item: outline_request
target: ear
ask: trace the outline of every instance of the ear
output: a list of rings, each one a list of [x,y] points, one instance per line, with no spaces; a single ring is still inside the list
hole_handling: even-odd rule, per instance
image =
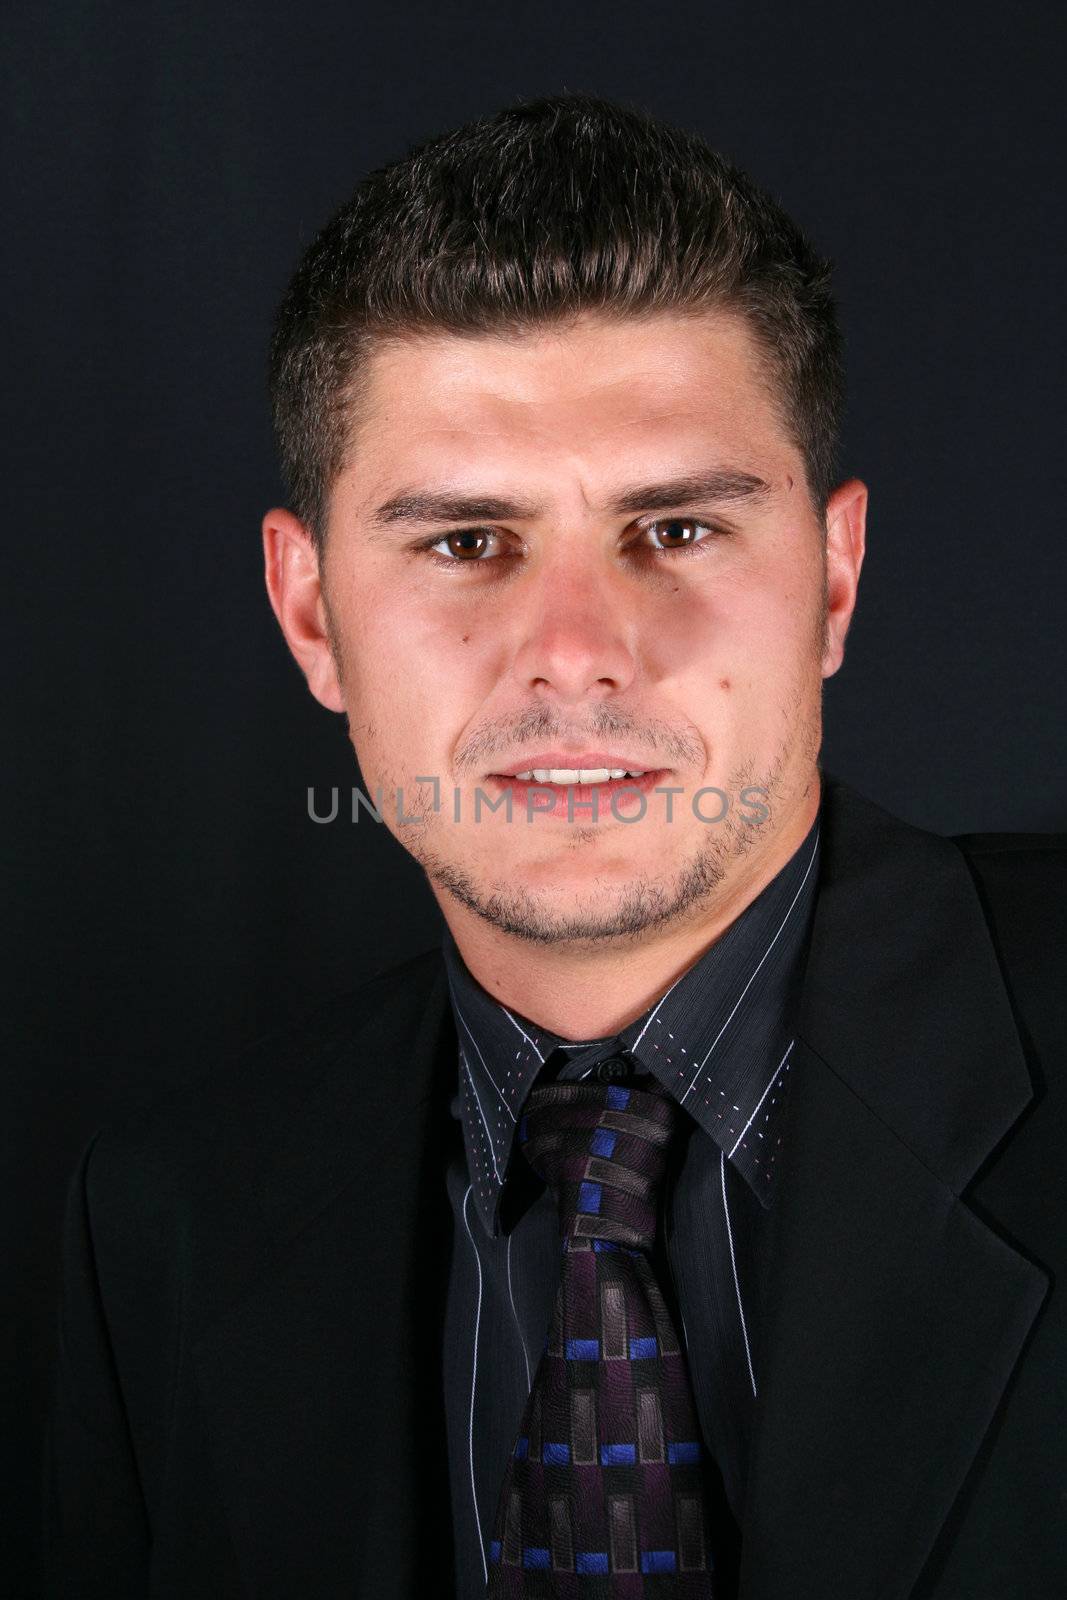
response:
[[[273,508],[266,513],[262,525],[266,586],[272,607],[293,656],[303,672],[312,694],[326,708],[340,713],[346,710],[337,668],[328,636],[325,603],[321,586],[318,556],[309,530],[285,508]]]
[[[822,677],[832,676],[843,663],[845,640],[855,607],[859,578],[865,552],[865,531],[868,494],[866,486],[859,479],[850,479],[835,490],[828,500],[826,515],[826,561],[827,607],[825,639],[822,666]]]

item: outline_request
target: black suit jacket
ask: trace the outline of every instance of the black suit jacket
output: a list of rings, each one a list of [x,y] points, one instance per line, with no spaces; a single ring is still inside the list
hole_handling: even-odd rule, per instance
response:
[[[795,1053],[787,1172],[767,1222],[764,1351],[743,1537],[741,1600],[1034,1600],[1067,1594],[1067,1320],[1057,1274],[1065,1257],[1065,844],[1049,836],[976,835],[954,841],[912,828],[826,777],[821,881]],[[449,1500],[440,1381],[440,1328],[451,1231],[441,1150],[457,1056],[440,954],[435,948],[321,1008],[305,1026],[261,1041],[195,1086],[103,1131],[89,1145],[72,1182],[66,1221],[61,1351],[48,1437],[49,1594],[71,1600],[210,1596],[210,1600],[396,1600],[452,1594]]]

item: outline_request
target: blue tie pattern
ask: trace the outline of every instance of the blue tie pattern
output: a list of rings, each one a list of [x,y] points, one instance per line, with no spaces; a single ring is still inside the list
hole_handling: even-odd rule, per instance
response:
[[[562,1253],[561,1277],[545,1348],[536,1372],[501,1490],[490,1548],[489,1597],[594,1597],[598,1600],[637,1600],[641,1597],[711,1600],[715,1593],[711,1550],[713,1466],[705,1461],[685,1356],[650,1259],[657,1223],[658,1196],[671,1136],[682,1113],[673,1098],[658,1085],[643,1089],[573,1081],[534,1087],[519,1129],[519,1142],[530,1165],[545,1179],[558,1204]]]

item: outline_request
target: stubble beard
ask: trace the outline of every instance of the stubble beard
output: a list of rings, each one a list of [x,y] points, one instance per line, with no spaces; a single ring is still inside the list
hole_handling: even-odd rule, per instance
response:
[[[578,953],[613,944],[621,950],[644,941],[650,933],[668,924],[678,928],[705,920],[737,880],[742,861],[756,851],[762,856],[771,847],[798,796],[786,774],[797,747],[798,729],[783,741],[767,769],[760,774],[751,760],[735,769],[725,790],[731,804],[723,821],[706,824],[689,859],[671,875],[658,879],[640,874],[593,898],[577,896],[565,909],[554,905],[552,891],[539,892],[524,885],[498,881],[488,887],[463,867],[443,858],[425,832],[403,841],[434,887],[498,931],[535,945],[566,947]],[[751,820],[752,806],[744,807],[740,796],[747,787],[760,790],[756,799],[769,813],[762,823]],[[648,817],[630,825],[637,828],[655,826]],[[805,730],[800,739],[810,745],[810,733]]]

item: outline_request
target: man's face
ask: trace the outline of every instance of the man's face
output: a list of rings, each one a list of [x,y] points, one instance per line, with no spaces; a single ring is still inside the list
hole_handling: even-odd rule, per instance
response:
[[[348,464],[334,484],[321,581],[337,676],[318,663],[313,692],[346,715],[365,786],[399,841],[422,863],[439,898],[525,939],[579,944],[633,938],[663,921],[698,920],[758,868],[812,804],[821,731],[821,682],[840,662],[862,551],[863,485],[838,490],[824,531],[809,502],[802,458],[779,422],[744,324],[730,315],[615,320],[588,315],[565,328],[505,337],[421,336],[380,348],[365,370]],[[643,770],[642,795],[602,782],[553,786],[554,809],[512,776],[534,770]],[[759,787],[766,820],[740,791]]]

